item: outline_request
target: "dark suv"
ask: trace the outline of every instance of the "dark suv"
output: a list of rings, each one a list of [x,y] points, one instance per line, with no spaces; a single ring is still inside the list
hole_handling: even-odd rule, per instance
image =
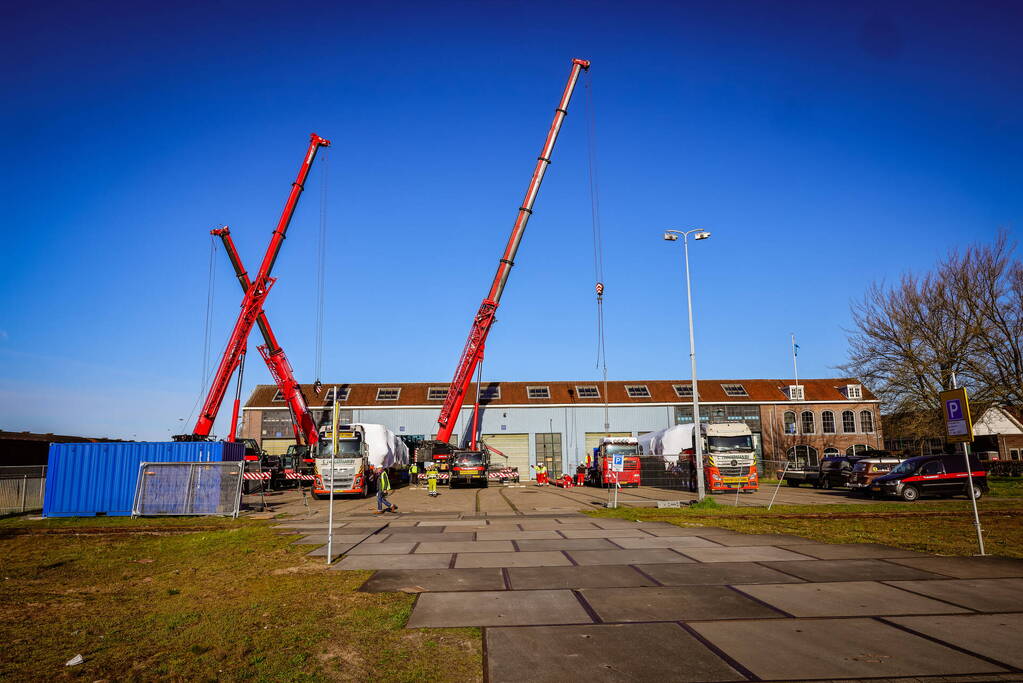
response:
[[[905,460],[889,474],[875,479],[871,485],[871,492],[875,495],[899,497],[908,502],[916,501],[921,495],[935,495],[941,497],[950,497],[956,495],[969,495],[969,478],[964,457],[960,455],[918,456]],[[974,497],[979,499],[988,489],[986,472],[977,457],[970,455],[970,467],[972,474]]]
[[[824,489],[847,486],[856,463],[866,458],[873,458],[892,457],[888,451],[876,450],[865,450],[853,455],[830,456],[821,460],[820,471],[815,486]]]

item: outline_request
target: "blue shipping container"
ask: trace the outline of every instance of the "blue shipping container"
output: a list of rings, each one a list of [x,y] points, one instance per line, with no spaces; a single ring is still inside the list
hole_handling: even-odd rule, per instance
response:
[[[240,443],[216,442],[128,442],[124,443],[54,443],[50,445],[43,511],[43,516],[92,516],[96,515],[131,516],[139,469],[142,462],[204,462],[241,461],[244,457],[244,445]]]

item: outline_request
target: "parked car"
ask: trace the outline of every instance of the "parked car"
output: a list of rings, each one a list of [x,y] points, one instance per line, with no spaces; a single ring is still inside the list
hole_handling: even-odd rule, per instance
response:
[[[888,457],[871,457],[858,460],[853,466],[847,485],[852,493],[871,495],[870,486],[874,480],[889,473],[902,462],[903,458],[896,456]]]
[[[822,459],[819,474],[815,487],[827,489],[838,487],[848,486],[855,464],[867,458],[889,458],[893,455],[888,451],[868,449],[853,455],[830,456]]]
[[[965,458],[961,455],[916,456],[905,460],[886,475],[878,477],[871,483],[870,489],[873,494],[888,497],[898,497],[911,503],[924,495],[933,495],[944,497],[969,494],[969,474],[966,469]],[[976,456],[970,455],[970,467],[972,474],[974,497],[978,499],[988,491],[987,473]]]

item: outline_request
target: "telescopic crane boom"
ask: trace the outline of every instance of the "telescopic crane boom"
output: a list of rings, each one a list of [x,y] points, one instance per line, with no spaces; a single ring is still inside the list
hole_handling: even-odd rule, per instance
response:
[[[255,321],[262,334],[265,344],[257,347],[265,362],[292,414],[292,423],[297,441],[301,443],[304,438],[305,445],[312,445],[318,442],[319,437],[316,425],[309,410],[299,384],[294,377],[293,370],[271,327],[264,311],[260,311]],[[243,265],[239,254],[231,236],[229,227],[224,227],[212,230],[211,234],[221,238],[230,261],[244,293],[251,287],[251,281]]]
[[[581,71],[588,70],[590,62],[574,58],[569,77],[535,168],[510,236],[487,297],[483,300],[475,318],[439,416],[437,441],[446,442],[450,439],[476,367],[480,359],[502,295],[536,198],[545,173],[551,161],[551,155],[567,111],[568,106]]]
[[[213,425],[233,374],[238,365],[245,348],[249,334],[263,312],[263,304],[275,280],[270,275],[289,226],[309,172],[318,149],[330,145],[330,141],[313,133],[306,153],[258,272],[246,290],[239,315],[222,357],[205,402],[193,431],[193,437],[207,437],[212,431]]]

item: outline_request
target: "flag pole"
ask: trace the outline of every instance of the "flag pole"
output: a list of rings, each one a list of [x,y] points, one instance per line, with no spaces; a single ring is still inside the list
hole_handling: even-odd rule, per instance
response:
[[[791,333],[791,339],[792,349],[795,386],[798,387],[798,375],[797,362],[798,346],[795,340],[795,334]]]

